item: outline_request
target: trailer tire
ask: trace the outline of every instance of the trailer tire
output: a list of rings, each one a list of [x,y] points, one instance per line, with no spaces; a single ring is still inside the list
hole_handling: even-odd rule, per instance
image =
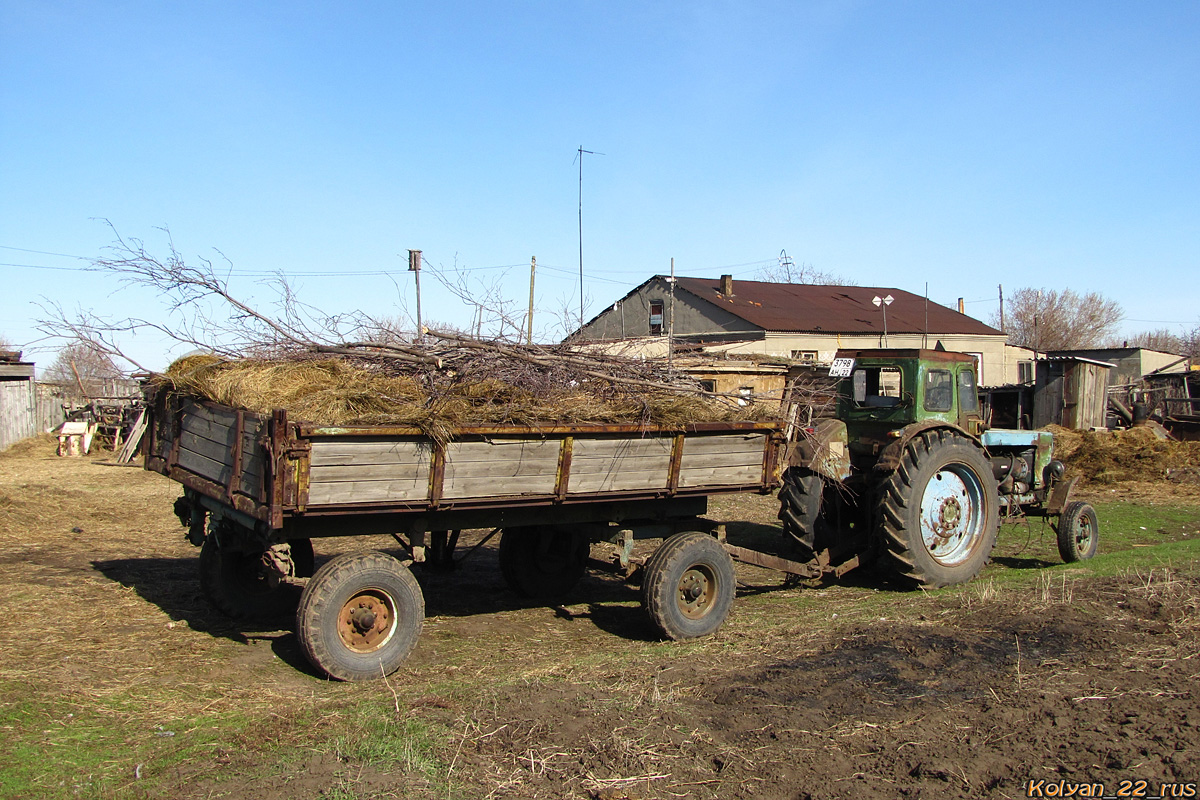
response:
[[[915,586],[940,587],[964,582],[976,576],[988,562],[996,537],[999,522],[997,481],[981,449],[971,439],[947,429],[933,429],[917,435],[906,446],[896,469],[880,481],[876,519],[881,566],[902,580]]]
[[[578,583],[585,573],[591,544],[585,534],[567,528],[551,526],[530,526],[505,529],[501,538],[498,557],[502,575],[509,588],[523,598],[552,599],[567,595]]]
[[[715,632],[727,617],[735,595],[735,577],[732,559],[718,541],[709,534],[698,532],[683,532],[666,539],[645,564],[643,580],[643,601],[651,620],[664,636],[675,641],[706,636]]]
[[[1076,501],[1068,504],[1058,519],[1057,528],[1057,542],[1060,555],[1065,563],[1069,563],[1092,558],[1098,549],[1099,525],[1094,508],[1086,502]]]
[[[792,467],[785,471],[782,485],[778,493],[780,504],[778,518],[783,524],[785,543],[796,553],[798,561],[808,561],[815,556],[819,545],[818,538],[824,539],[823,522],[821,515],[824,482],[820,475],[804,468]]]
[[[384,677],[398,669],[416,645],[424,620],[424,599],[419,585],[407,567],[385,553],[371,551],[339,555],[322,566],[305,587],[296,615],[296,633],[301,647],[312,664],[332,678],[345,681],[360,681]]]
[[[199,559],[201,589],[206,598],[221,612],[235,619],[267,619],[290,613],[295,607],[295,590],[286,584],[277,583],[272,587],[262,562],[262,552],[257,552],[220,548],[215,536],[208,535],[202,544]],[[297,578],[312,575],[314,560],[313,548],[309,539],[290,540],[292,558]]]

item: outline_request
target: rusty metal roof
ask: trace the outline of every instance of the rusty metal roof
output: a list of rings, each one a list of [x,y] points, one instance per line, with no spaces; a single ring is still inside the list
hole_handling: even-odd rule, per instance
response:
[[[895,300],[887,308],[887,332],[895,334],[907,333],[1003,335],[1000,331],[980,321],[906,291],[895,288],[774,283],[734,279],[732,297],[720,293],[721,279],[677,277],[677,288],[718,306],[756,326],[771,332],[883,333],[883,311],[872,303],[873,298],[891,295]]]

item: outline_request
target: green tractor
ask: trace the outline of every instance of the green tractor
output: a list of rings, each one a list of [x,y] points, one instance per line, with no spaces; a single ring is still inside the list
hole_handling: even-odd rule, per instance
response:
[[[1095,555],[1100,527],[1093,506],[1069,499],[1075,480],[1063,481],[1064,466],[1053,458],[1053,436],[1045,431],[987,429],[980,412],[974,357],[966,354],[923,349],[839,351],[829,374],[839,379],[836,416],[807,427],[791,449],[780,495],[780,516],[794,559],[839,575],[861,565],[873,564],[912,586],[940,587],[967,581],[979,573],[989,559],[1000,522],[1031,516],[1051,517],[1061,557],[1069,563]]]

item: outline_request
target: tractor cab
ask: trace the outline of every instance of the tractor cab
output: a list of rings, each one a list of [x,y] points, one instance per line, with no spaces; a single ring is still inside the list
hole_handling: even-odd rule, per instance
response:
[[[985,426],[980,415],[975,358],[967,354],[925,349],[839,351],[830,375],[839,378],[837,418],[845,422],[851,450],[872,455],[894,440],[895,432],[912,424],[933,421],[949,423],[974,436],[981,434]]]

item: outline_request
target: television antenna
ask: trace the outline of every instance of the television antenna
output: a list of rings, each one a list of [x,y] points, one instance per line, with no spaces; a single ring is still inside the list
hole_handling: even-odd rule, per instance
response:
[[[580,146],[577,150],[577,159],[579,167],[579,201],[578,208],[579,230],[579,271],[580,295],[579,328],[581,332],[584,324],[584,288],[583,265],[582,217],[583,197],[583,154],[604,155],[604,153],[586,150]]]

